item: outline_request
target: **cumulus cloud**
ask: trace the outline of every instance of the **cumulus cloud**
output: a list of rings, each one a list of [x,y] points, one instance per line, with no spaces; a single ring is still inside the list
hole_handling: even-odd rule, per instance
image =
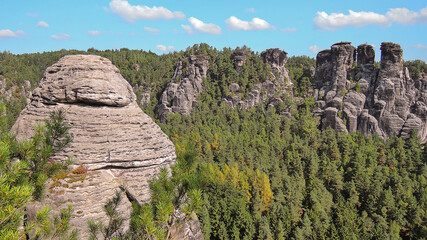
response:
[[[103,33],[97,30],[91,30],[93,31],[88,31],[88,34],[93,36],[97,36],[102,34]]]
[[[144,27],[144,31],[145,30],[153,34],[157,34],[161,31],[158,29],[148,27]]]
[[[248,8],[244,10],[247,12],[254,13],[255,12],[255,8]]]
[[[188,20],[194,29],[198,30],[199,32],[217,35],[220,35],[222,31],[220,27],[217,25],[210,23],[205,23],[200,20],[193,17],[190,17]]]
[[[338,29],[348,27],[363,27],[367,25],[377,25],[383,27],[388,27],[392,25],[392,23],[396,23],[404,25],[419,24],[427,24],[427,7],[422,9],[418,12],[412,11],[406,8],[399,8],[391,9],[384,15],[373,12],[357,12],[350,10],[348,15],[341,13],[334,13],[328,14],[325,12],[317,12],[317,17],[314,18],[314,23],[316,27],[322,30],[332,31]]]
[[[311,46],[308,48],[310,52],[314,53],[315,54],[319,52],[320,50],[320,48],[316,45],[312,45],[314,46]]]
[[[279,30],[282,32],[287,32],[292,33],[297,31],[297,28],[294,28],[289,27],[285,28]]]
[[[7,29],[3,29],[1,30],[0,31],[0,39],[7,38],[16,38],[22,36],[26,34],[24,31],[19,30],[15,32],[11,31],[13,30]]]
[[[416,45],[412,47],[414,48],[423,49],[427,50],[427,45],[419,44]]]
[[[49,28],[51,26],[49,24],[43,21],[39,21],[37,24],[38,28],[39,27]]]
[[[314,20],[315,25],[320,29],[325,30],[332,31],[341,28],[352,26],[358,27],[362,27],[367,25],[374,24],[382,26],[388,26],[389,22],[386,16],[372,12],[355,12],[349,9],[349,16],[341,13],[333,13],[329,15],[325,12],[318,12],[317,15],[318,15]]]
[[[147,6],[143,5],[131,5],[128,1],[122,0],[112,0],[109,5],[110,5],[111,12],[117,14],[121,17],[130,22],[134,22],[135,20],[142,19],[148,20],[153,19],[184,19],[185,17],[184,13],[177,11],[173,12],[166,8],[162,7],[157,7],[155,6],[151,8]]]
[[[391,22],[395,22],[404,25],[408,25],[420,23],[421,24],[427,24],[427,7],[422,9],[421,8],[420,12],[415,12],[405,8],[401,8],[389,9],[391,10],[386,13],[386,15],[390,21]]]
[[[192,27],[188,25],[181,24],[181,27],[185,30],[187,34],[193,34],[194,33]]]
[[[254,30],[262,30],[267,29],[272,27],[268,22],[262,19],[258,18],[253,18],[251,22],[241,20],[234,16],[232,16],[226,20],[227,25],[232,29],[235,30],[243,30],[247,31]]]
[[[70,39],[71,37],[71,35],[63,33],[62,33],[58,35],[51,35],[50,39],[51,38],[57,40],[63,40]]]
[[[156,49],[163,52],[168,52],[173,51],[176,49],[174,48],[176,47],[172,46],[156,45]]]

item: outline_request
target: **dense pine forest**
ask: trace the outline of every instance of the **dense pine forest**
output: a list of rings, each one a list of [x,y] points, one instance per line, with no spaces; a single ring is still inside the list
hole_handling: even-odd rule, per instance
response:
[[[250,52],[248,59],[239,73],[235,71],[231,56],[238,50],[251,50],[246,47],[235,49],[225,48],[220,50],[200,43],[183,51],[160,55],[150,52],[126,49],[101,51],[91,48],[86,51],[68,50],[40,53],[16,55],[6,52],[0,53],[0,80],[5,90],[15,89],[10,96],[1,95],[5,108],[3,114],[1,148],[12,138],[6,134],[26,104],[26,95],[20,88],[29,80],[32,89],[36,88],[46,68],[67,54],[96,54],[110,59],[133,88],[138,98],[145,89],[150,89],[150,102],[140,107],[154,119],[175,144],[180,166],[173,174],[185,176],[180,180],[190,193],[200,193],[200,204],[195,208],[205,239],[425,239],[427,235],[427,150],[414,133],[406,140],[395,137],[384,140],[376,136],[367,137],[357,133],[337,133],[331,129],[319,130],[319,119],[313,115],[314,99],[309,97],[313,80],[312,70],[316,63],[315,59],[305,56],[295,56],[288,59],[286,66],[293,84],[292,94],[280,96],[284,101],[272,108],[262,104],[248,110],[232,108],[220,100],[231,93],[227,90],[230,83],[239,83],[241,99],[245,99],[255,84],[265,81],[270,74],[271,68],[261,60],[259,53]],[[207,76],[203,81],[204,91],[199,95],[198,103],[189,116],[172,113],[160,121],[156,108],[166,84],[173,76],[178,59],[191,54],[202,54],[208,58],[210,64]],[[404,62],[414,78],[427,73],[427,66],[422,60]],[[133,218],[130,229],[137,232],[142,223]],[[0,158],[0,170],[2,174],[8,169],[6,160]],[[156,201],[162,201],[154,197],[152,211],[156,211]],[[37,186],[37,181],[26,180],[28,185]],[[142,210],[134,206],[134,217]],[[0,205],[0,221],[5,207]],[[0,196],[6,200],[4,188]],[[18,151],[12,147],[7,151]]]

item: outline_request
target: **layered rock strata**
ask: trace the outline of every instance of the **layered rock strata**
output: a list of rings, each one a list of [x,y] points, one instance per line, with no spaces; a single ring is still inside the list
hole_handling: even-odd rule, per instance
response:
[[[424,79],[414,81],[410,76],[408,69],[403,67],[402,49],[398,44],[387,42],[381,43],[381,58],[380,69],[374,67],[375,53],[373,46],[366,44],[359,45],[357,49],[348,42],[342,42],[333,45],[330,50],[321,51],[317,56],[315,80],[314,85],[315,89],[314,94],[318,106],[314,113],[322,117],[322,128],[331,127],[338,131],[351,132],[359,131],[366,135],[376,134],[386,139],[390,135],[400,136],[405,138],[409,137],[411,129],[415,130],[423,142],[427,142],[427,127],[426,123],[427,107],[425,83]]]
[[[61,160],[70,155],[74,160],[73,171],[66,175],[56,178],[49,182],[45,198],[42,203],[52,205],[54,212],[73,204],[74,211],[71,222],[73,226],[80,230],[80,236],[84,240],[87,236],[87,220],[91,219],[107,221],[102,206],[114,196],[115,191],[126,192],[118,209],[121,214],[129,220],[131,208],[130,200],[145,204],[150,198],[148,181],[156,175],[161,168],[167,168],[175,162],[176,158],[174,145],[149,116],[143,113],[136,103],[136,98],[129,84],[120,74],[118,69],[107,59],[98,56],[88,55],[75,55],[62,57],[58,62],[47,69],[38,87],[33,92],[30,103],[22,112],[12,129],[19,139],[26,139],[30,137],[36,124],[49,117],[49,113],[55,110],[62,109],[66,112],[66,121],[70,126],[70,133],[73,137],[73,141],[69,147],[52,159]]]

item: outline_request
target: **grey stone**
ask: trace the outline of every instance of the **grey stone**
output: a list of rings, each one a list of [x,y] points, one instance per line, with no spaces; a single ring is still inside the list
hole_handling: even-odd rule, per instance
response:
[[[234,51],[234,52],[232,57],[234,61],[234,67],[237,73],[241,73],[243,68],[244,63],[245,64],[249,54],[250,54],[250,51],[248,50],[241,49]]]
[[[151,98],[151,88],[144,88],[140,96],[140,103],[142,107],[146,107],[149,106]]]
[[[169,168],[176,160],[174,145],[149,116],[143,113],[136,103],[134,94],[128,82],[122,78],[119,72],[108,59],[97,56],[74,55],[61,58],[59,62],[48,68],[38,88],[34,90],[31,102],[21,113],[12,130],[20,140],[29,138],[32,134],[36,125],[49,117],[49,113],[55,110],[62,109],[66,112],[66,121],[70,126],[70,133],[73,137],[73,141],[70,146],[52,158],[56,160],[62,160],[70,155],[75,161],[71,169],[82,168],[87,169],[86,173],[80,175],[71,173],[60,179],[53,179],[48,182],[47,195],[42,203],[31,205],[29,209],[46,204],[50,204],[56,213],[62,208],[66,208],[70,203],[74,208],[71,224],[79,230],[81,239],[87,238],[87,220],[92,219],[105,221],[106,217],[102,207],[106,201],[114,196],[114,192],[125,189],[133,199],[141,203],[145,203],[150,200],[150,193],[148,183],[162,168]],[[123,200],[118,210],[125,216],[125,230],[130,217],[131,205],[130,200],[123,193]]]
[[[204,78],[205,78],[209,67],[208,57],[204,55],[190,55],[179,60],[173,77],[166,87],[163,93],[159,104],[157,107],[157,112],[161,119],[166,119],[167,113],[179,113],[183,115],[189,115],[193,108],[197,106],[197,98],[203,89],[202,83]]]
[[[230,91],[231,92],[233,93],[237,93],[238,92],[240,88],[239,84],[235,83],[233,83],[228,86],[228,87]]]
[[[330,126],[338,131],[342,131],[342,126],[336,118],[332,110],[327,108],[342,109],[344,119],[346,119],[346,127],[349,132],[359,131],[367,135],[376,134],[386,139],[390,134],[407,138],[411,128],[415,130],[423,142],[427,142],[427,80],[424,76],[414,81],[410,76],[409,70],[403,67],[402,49],[398,44],[387,42],[381,44],[381,60],[380,69],[375,69],[374,63],[375,53],[372,45],[364,44],[357,47],[357,68],[352,68],[356,57],[355,49],[347,41],[332,45],[330,50],[321,51],[317,56],[314,89],[315,99],[324,100],[324,104],[320,104],[314,114],[318,116],[322,112],[322,128]],[[341,104],[339,96],[345,96]]]
[[[78,103],[93,104],[113,106],[123,106],[127,105],[136,99],[131,87],[127,82],[120,74],[118,69],[108,59],[93,55],[70,55],[62,58],[55,64],[47,68],[38,88],[33,91],[33,97],[44,103],[50,104],[63,103]]]
[[[287,61],[287,53],[277,48],[272,48],[266,50],[261,53],[261,58],[262,58],[264,62],[268,63],[272,70],[272,79],[277,82],[277,84],[283,88],[288,85],[292,85],[292,81],[290,81],[289,73],[285,66],[285,65]]]
[[[323,113],[322,124],[322,129],[326,129],[329,127],[339,132],[348,132],[346,127],[343,121],[338,115],[338,111],[336,108],[328,107],[330,108],[326,108]]]

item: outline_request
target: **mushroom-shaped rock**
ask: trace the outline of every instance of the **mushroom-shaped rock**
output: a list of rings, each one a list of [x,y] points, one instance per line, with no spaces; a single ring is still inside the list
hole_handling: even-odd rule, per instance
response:
[[[47,119],[52,111],[62,109],[66,112],[66,121],[71,127],[69,131],[73,137],[73,141],[70,146],[53,158],[58,160],[70,155],[74,160],[74,167],[85,169],[84,176],[78,176],[72,172],[66,176],[59,179],[55,179],[47,185],[46,197],[41,204],[50,204],[55,212],[71,204],[75,209],[70,223],[80,231],[82,239],[87,239],[87,220],[92,218],[96,220],[106,220],[103,205],[114,196],[114,192],[125,188],[128,197],[123,193],[123,199],[118,209],[129,220],[131,208],[130,200],[135,200],[142,204],[150,199],[150,194],[148,181],[152,178],[163,168],[167,168],[176,161],[176,157],[174,145],[149,116],[142,112],[135,100],[135,96],[129,83],[120,75],[119,71],[108,59],[97,56],[74,55],[61,58],[58,62],[47,69],[39,87],[34,90],[31,102],[21,113],[12,130],[16,134],[18,139],[26,139],[31,136],[37,123]]]
[[[118,69],[107,59],[93,55],[70,55],[62,58],[52,66],[48,67],[41,81],[39,87],[33,94],[35,98],[39,98],[42,102],[50,104],[61,103],[81,103],[95,105],[120,106],[124,106],[129,104],[136,99],[131,87],[127,82],[120,74]]]

